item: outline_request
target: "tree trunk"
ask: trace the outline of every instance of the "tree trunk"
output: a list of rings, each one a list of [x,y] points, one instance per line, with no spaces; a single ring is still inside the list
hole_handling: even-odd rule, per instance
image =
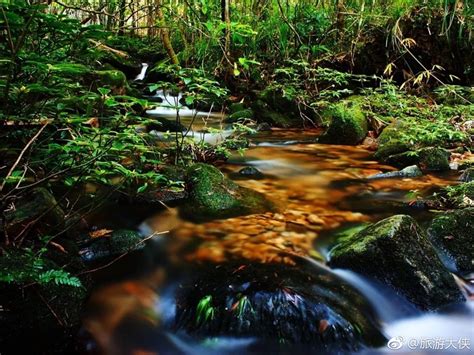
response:
[[[172,45],[169,34],[169,29],[166,25],[164,15],[161,8],[162,4],[161,5],[161,0],[154,0],[157,7],[156,12],[158,19],[160,23],[160,35],[164,46],[172,63],[172,64],[179,65],[179,61],[175,52]]]

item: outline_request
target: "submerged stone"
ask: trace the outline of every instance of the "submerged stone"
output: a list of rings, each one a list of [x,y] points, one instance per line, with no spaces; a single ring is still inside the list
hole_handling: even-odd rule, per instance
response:
[[[198,339],[216,336],[243,337],[252,337],[265,344],[294,349],[299,347],[318,351],[331,352],[356,351],[366,346],[380,346],[385,342],[375,313],[363,296],[329,270],[316,266],[305,261],[293,266],[278,264],[262,264],[252,263],[212,265],[203,268],[192,278],[181,284],[176,301],[176,313],[174,329],[181,330]]]
[[[115,230],[111,235],[98,238],[92,241],[90,245],[80,251],[81,256],[84,261],[91,261],[100,259],[129,252],[143,248],[145,244],[140,242],[143,240],[143,236],[138,231],[128,230]]]
[[[462,210],[452,211],[444,213],[436,217],[432,222],[428,230],[428,234],[430,239],[435,246],[439,248],[443,259],[447,260],[446,265],[453,271],[463,273],[474,272],[474,208],[467,208]]]
[[[256,168],[252,166],[245,166],[247,167],[241,169],[236,173],[234,173],[230,176],[234,179],[252,179],[256,180],[263,179],[264,176],[262,172]]]
[[[418,307],[422,309],[436,309],[449,304],[463,301],[463,297],[452,275],[445,269],[436,252],[426,235],[413,218],[407,215],[398,215],[382,220],[347,238],[342,238],[330,252],[330,266],[349,269],[374,278],[386,283],[405,296]]]
[[[361,142],[366,137],[368,130],[368,124],[365,116],[359,104],[355,101],[344,101],[331,106],[323,112],[323,119],[329,121],[329,125],[325,133],[319,138],[319,142],[324,143],[351,145],[355,145]]]
[[[187,218],[200,220],[205,219],[222,218],[263,212],[274,209],[273,204],[265,198],[263,194],[240,186],[224,176],[218,169],[210,165],[199,163],[192,166],[187,170],[186,179],[186,188],[189,197],[187,202],[181,209],[182,214]]]
[[[423,175],[422,171],[415,165],[413,165],[405,168],[399,171],[393,171],[385,173],[376,174],[374,175],[369,177],[368,179],[374,179],[395,178],[404,178],[419,177]]]

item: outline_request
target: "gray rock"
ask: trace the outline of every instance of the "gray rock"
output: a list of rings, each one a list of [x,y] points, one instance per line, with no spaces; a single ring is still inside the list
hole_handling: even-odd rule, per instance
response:
[[[367,179],[375,179],[396,178],[404,178],[419,177],[423,175],[423,174],[420,168],[416,165],[412,165],[405,168],[399,171],[395,171],[384,173],[376,174],[372,176],[371,176]]]
[[[329,263],[333,267],[346,268],[379,280],[389,285],[421,309],[436,309],[452,303],[462,302],[464,298],[453,277],[444,267],[431,243],[424,232],[413,218],[407,215],[396,215],[380,221],[349,237],[341,239],[338,244],[331,250]]]
[[[432,222],[428,230],[428,235],[433,244],[438,247],[443,260],[447,260],[445,264],[454,272],[459,272],[463,274],[467,273],[474,272],[474,208],[468,208],[460,210],[456,210],[444,213],[436,217]]]

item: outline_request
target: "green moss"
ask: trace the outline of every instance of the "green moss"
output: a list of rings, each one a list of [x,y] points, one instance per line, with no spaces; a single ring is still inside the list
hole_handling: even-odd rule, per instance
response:
[[[262,194],[240,186],[228,179],[215,167],[202,163],[191,166],[187,171],[186,178],[186,184],[189,195],[189,200],[187,205],[183,206],[181,212],[187,217],[193,219],[203,219],[222,218],[240,215],[263,212],[273,208],[273,206]]]
[[[392,286],[396,290],[404,295],[421,309],[434,309],[453,302],[460,302],[463,298],[451,274],[445,270],[433,247],[423,231],[412,217],[404,215],[397,215],[378,222],[355,234],[347,237],[341,238],[330,254],[330,265],[336,267],[347,268],[377,279]]]
[[[366,137],[368,130],[368,124],[364,112],[355,99],[351,101],[344,101],[333,105],[324,111],[322,115],[324,120],[329,122],[329,126],[324,135],[320,137],[319,141],[323,143],[341,144],[354,145],[359,143]]]
[[[453,266],[452,271],[457,271],[463,273],[468,273],[474,271],[474,208],[466,208],[466,209],[448,212],[444,213],[433,220],[428,230],[428,234],[432,242],[440,249],[442,253],[449,261],[446,265]]]
[[[474,206],[474,181],[464,183],[454,186],[450,186],[445,188],[440,194],[448,199],[448,203],[452,206],[457,208],[470,207]]]
[[[425,170],[436,171],[443,171],[451,169],[449,165],[450,152],[442,148],[434,147],[429,147],[427,148],[423,148],[417,151],[419,157],[419,161],[421,168]]]
[[[265,122],[273,126],[278,127],[286,128],[293,127],[301,125],[301,120],[299,119],[299,115],[295,115],[289,112],[283,113],[278,112],[265,102],[262,100],[256,100],[252,105],[252,109],[254,113],[254,118],[259,122]]]
[[[241,120],[248,119],[252,119],[254,115],[253,111],[250,109],[242,109],[244,110],[237,111],[233,113],[232,113],[226,118],[226,122],[228,123],[232,123],[237,122]]]
[[[127,80],[125,75],[123,72],[116,70],[104,70],[102,71],[95,71],[94,74],[96,77],[98,87],[99,86],[120,87],[125,87],[127,84]]]

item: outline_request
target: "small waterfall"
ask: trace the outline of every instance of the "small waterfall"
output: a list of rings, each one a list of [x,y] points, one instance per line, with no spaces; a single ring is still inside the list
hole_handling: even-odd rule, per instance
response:
[[[142,63],[142,67],[140,73],[138,74],[134,80],[135,81],[142,81],[145,77],[147,70],[149,66],[150,65],[146,63]]]
[[[175,118],[178,112],[179,112],[180,117],[184,118],[188,117],[211,118],[215,118],[222,119],[225,115],[220,112],[211,112],[213,111],[206,112],[188,108],[180,103],[183,97],[181,93],[176,96],[169,95],[162,90],[158,90],[153,97],[161,99],[161,103],[159,103],[155,108],[145,111],[150,116],[169,118]]]

